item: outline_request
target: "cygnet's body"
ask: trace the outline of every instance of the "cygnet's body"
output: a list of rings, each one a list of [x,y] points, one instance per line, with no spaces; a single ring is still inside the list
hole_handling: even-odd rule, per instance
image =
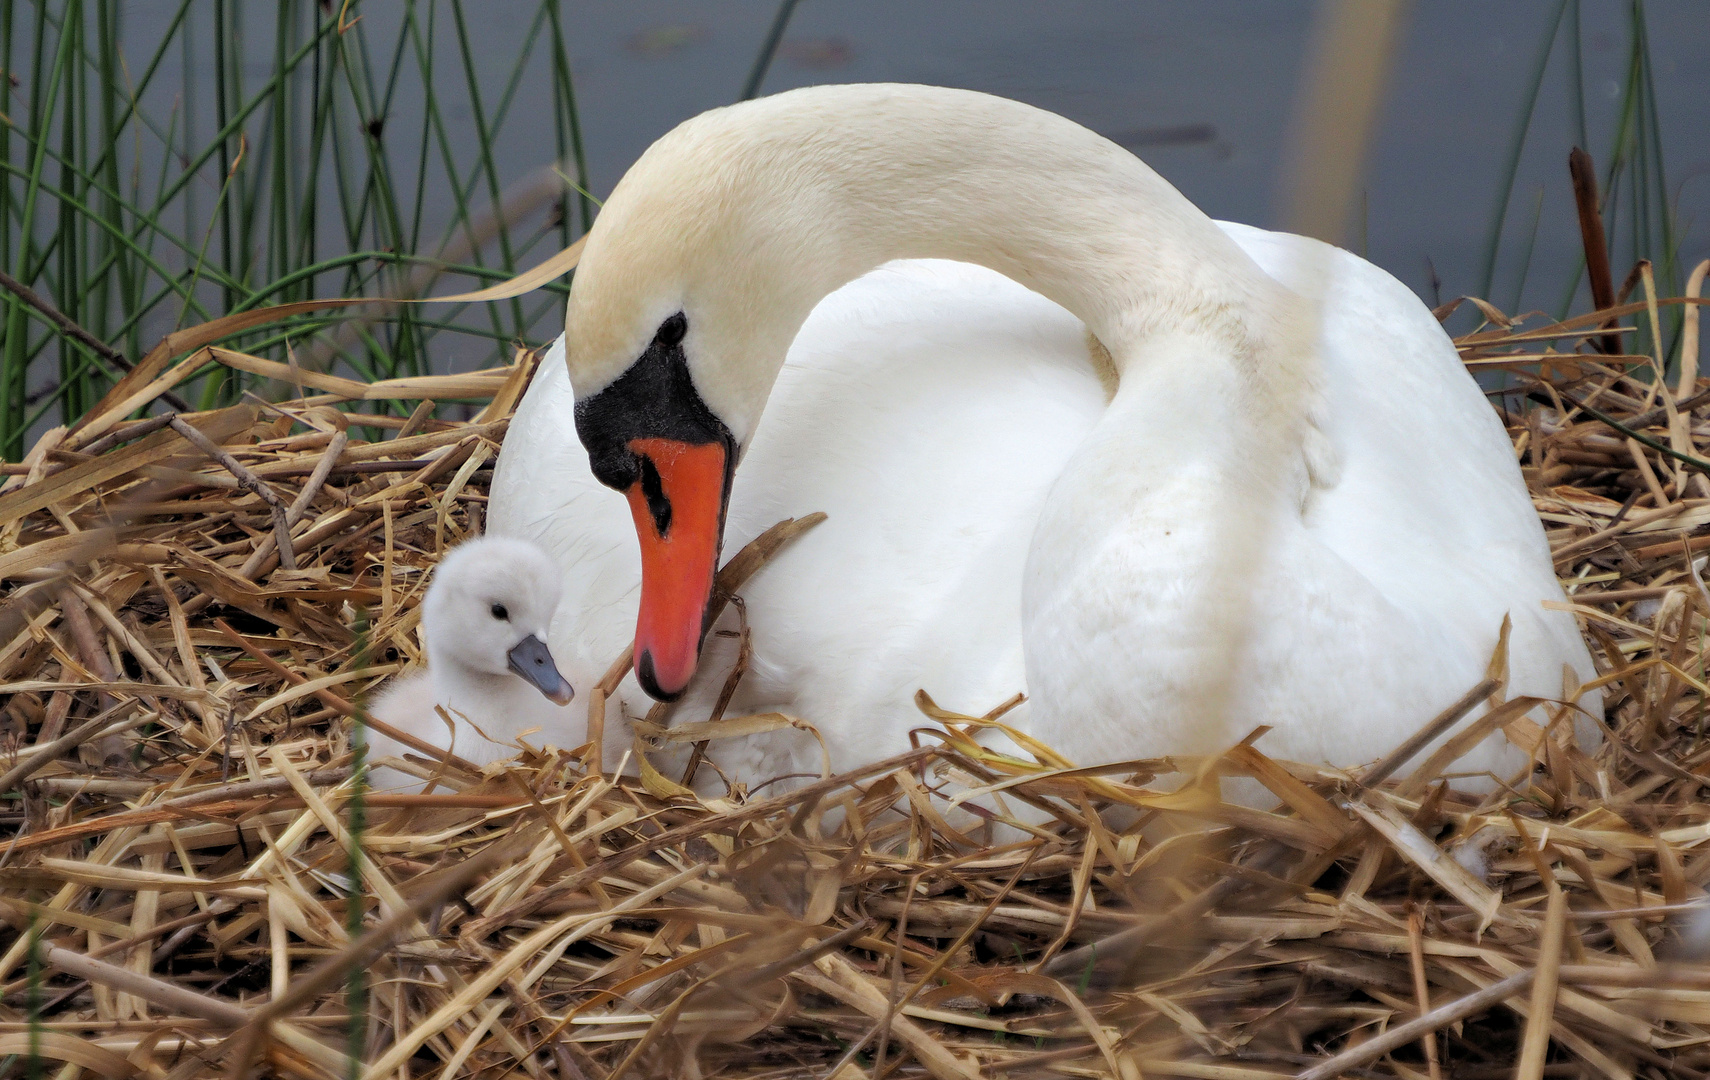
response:
[[[559,574],[552,562],[533,542],[491,535],[462,544],[440,562],[423,602],[421,621],[429,667],[395,680],[369,705],[369,713],[378,720],[479,766],[514,755],[519,735],[539,728],[542,741],[562,743],[582,730],[582,722],[568,706],[573,694],[544,643],[561,594]],[[420,753],[371,728],[368,734],[370,761]],[[381,767],[371,773],[371,783],[380,788],[420,782],[396,769]],[[454,726],[449,729],[437,710],[442,708]]]

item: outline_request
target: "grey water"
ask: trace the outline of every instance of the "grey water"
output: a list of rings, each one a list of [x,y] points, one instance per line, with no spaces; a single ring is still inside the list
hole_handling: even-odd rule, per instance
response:
[[[782,55],[767,74],[766,92],[823,82],[892,80],[960,86],[1014,97],[1064,115],[1125,142],[1212,216],[1272,226],[1279,169],[1315,9],[1307,0],[1028,3],[805,0],[794,12]],[[1411,5],[1368,167],[1362,233],[1357,225],[1350,244],[1428,298],[1475,291],[1481,282],[1487,234],[1536,56],[1557,6],[1554,0],[1429,0]],[[571,46],[600,185],[611,183],[651,139],[685,116],[733,97],[772,12],[771,4],[650,2],[586,11],[582,43]],[[1565,159],[1576,138],[1563,43],[1558,41],[1526,145],[1508,216],[1508,243],[1489,298],[1510,307],[1534,210],[1540,218],[1530,285],[1520,305],[1556,307],[1580,246]],[[1659,114],[1688,265],[1710,253],[1710,7],[1688,1],[1646,4]],[[1592,0],[1583,7],[1584,78],[1590,151],[1606,163],[1626,75],[1628,4]],[[675,45],[648,52],[635,47],[668,26],[681,28]]]
[[[960,86],[1013,97],[1067,116],[1127,144],[1212,216],[1273,227],[1280,166],[1314,14],[1311,0],[1090,0],[1045,4],[1020,0],[803,0],[796,8],[760,92],[831,82],[901,81]],[[1431,303],[1483,289],[1488,238],[1535,62],[1560,0],[1422,0],[1409,6],[1348,246],[1389,270]],[[651,141],[687,117],[736,99],[778,8],[771,0],[635,0],[627,3],[566,3],[567,50],[583,124],[592,194],[603,196]],[[1577,272],[1579,244],[1565,157],[1580,137],[1566,33],[1552,53],[1513,185],[1489,298],[1502,308],[1561,310]],[[1645,0],[1656,100],[1680,262],[1687,267],[1710,254],[1710,10],[1702,0]],[[475,65],[490,105],[522,53],[531,53],[520,88],[495,144],[501,178],[508,183],[553,160],[545,51],[527,37],[535,0],[485,0],[468,8]],[[1608,162],[1628,73],[1631,2],[1584,0],[1581,9],[1585,134],[1600,167]],[[172,2],[136,0],[124,7],[124,35],[133,56],[158,39]],[[260,76],[273,56],[271,16],[258,5],[244,26],[244,50]],[[388,154],[412,167],[418,147],[403,133],[419,125],[406,115],[388,119]],[[444,118],[455,143],[471,145],[476,127],[468,104],[450,104]],[[380,40],[390,40],[403,4],[360,4]],[[201,124],[209,129],[211,77],[203,70],[182,91],[203,100]],[[452,207],[444,192],[430,191],[425,211],[428,221],[447,221]],[[435,80],[462,78],[449,43]],[[155,107],[163,116],[179,87],[161,85]],[[405,85],[394,97],[405,114],[417,98]],[[1633,260],[1616,244],[1617,279]],[[550,317],[535,328],[542,337],[558,332]]]

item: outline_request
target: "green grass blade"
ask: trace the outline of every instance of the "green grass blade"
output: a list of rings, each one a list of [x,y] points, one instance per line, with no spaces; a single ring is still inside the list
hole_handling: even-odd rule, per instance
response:
[[[1485,244],[1478,296],[1489,297],[1493,283],[1503,229],[1522,154],[1549,61],[1568,6],[1568,0],[1560,0],[1535,60],[1501,180],[1498,186],[1498,194]]]
[[[737,99],[744,102],[757,96],[799,0],[781,0],[760,50]]]

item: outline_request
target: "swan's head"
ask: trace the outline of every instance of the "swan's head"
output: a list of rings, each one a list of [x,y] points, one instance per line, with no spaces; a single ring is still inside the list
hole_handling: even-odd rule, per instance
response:
[[[576,397],[575,422],[595,477],[628,497],[640,541],[644,580],[635,643],[635,671],[645,691],[662,701],[680,697],[694,671],[704,631],[734,469],[751,438],[790,343],[817,300],[863,270],[837,265],[836,245],[825,243],[825,206],[812,185],[770,179],[790,173],[789,157],[814,139],[812,119],[777,107],[777,98],[702,114],[656,142],[619,183],[592,229],[573,282],[566,320],[566,358]]]
[[[540,548],[525,540],[488,536],[461,544],[440,562],[423,603],[422,622],[433,668],[444,664],[486,676],[518,675],[558,705],[568,704],[574,691],[561,675],[545,643],[551,618],[559,603],[561,588],[558,570]]]

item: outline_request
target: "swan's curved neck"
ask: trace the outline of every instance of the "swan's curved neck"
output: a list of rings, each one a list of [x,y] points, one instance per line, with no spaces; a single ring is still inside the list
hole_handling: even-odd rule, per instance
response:
[[[1038,131],[1008,129],[1001,138],[981,137],[978,151],[915,139],[890,151],[905,162],[888,168],[854,154],[823,158],[816,182],[831,228],[815,232],[815,247],[827,271],[796,303],[809,309],[827,292],[893,258],[947,258],[984,265],[1050,298],[1080,317],[1110,352],[1119,372],[1156,336],[1183,332],[1212,339],[1234,353],[1247,353],[1264,338],[1278,288],[1215,224],[1144,163],[1100,136],[1058,117],[1030,112],[1025,118]]]
[[[1070,120],[1005,99],[939,88],[872,85],[796,91],[699,116],[656,143],[618,186],[591,235],[570,303],[569,361],[580,393],[598,391],[640,352],[633,337],[678,305],[687,312],[699,386],[715,411],[741,427],[757,396],[762,403],[791,341],[815,304],[831,291],[891,259],[938,257],[983,264],[1056,301],[1081,318],[1108,349],[1119,372],[1158,334],[1189,334],[1238,360],[1277,340],[1275,321],[1283,292],[1208,217],[1135,156]],[[638,295],[661,310],[633,312]]]

